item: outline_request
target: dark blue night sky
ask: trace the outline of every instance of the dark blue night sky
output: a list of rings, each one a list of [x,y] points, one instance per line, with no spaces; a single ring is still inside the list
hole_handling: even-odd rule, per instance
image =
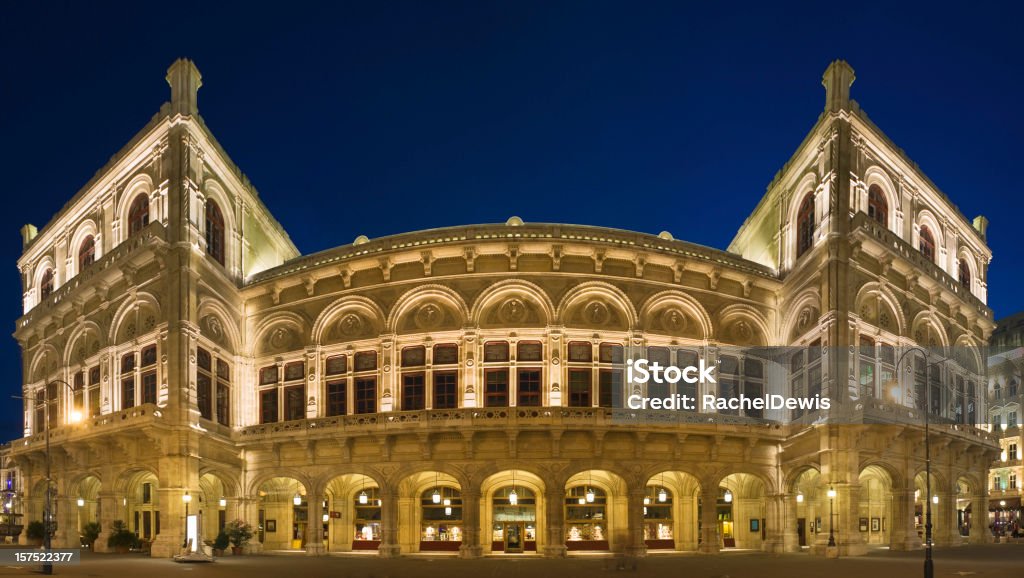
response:
[[[667,229],[682,239],[723,249],[824,108],[820,76],[831,59],[846,58],[858,73],[852,93],[873,120],[971,217],[983,213],[991,219],[990,303],[998,319],[1023,308],[1020,186],[1013,180],[1022,148],[1020,15],[994,5],[901,7],[893,3],[704,3],[514,2],[423,2],[274,3],[272,10],[253,9],[256,3],[190,2],[158,3],[4,2],[0,19],[0,156],[4,166],[1,257],[0,316],[12,333],[22,305],[16,263],[21,247],[18,230],[26,221],[42,226],[170,98],[163,74],[175,57],[192,57],[204,76],[199,112],[236,163],[246,172],[303,254],[350,242],[360,233],[371,237],[433,227],[505,220],[515,214],[527,221],[582,223],[657,233]],[[17,343],[0,339],[0,374],[10,395],[20,391],[21,373]],[[20,402],[11,399],[0,413],[0,439],[21,437]]]

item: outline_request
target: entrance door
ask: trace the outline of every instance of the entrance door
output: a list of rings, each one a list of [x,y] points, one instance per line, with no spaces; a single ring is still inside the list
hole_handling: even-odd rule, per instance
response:
[[[798,518],[797,523],[797,530],[799,542],[799,546],[803,547],[806,546],[807,539],[806,538],[806,518]]]
[[[519,523],[505,523],[504,546],[505,553],[522,553],[524,549],[523,528],[523,524]]]

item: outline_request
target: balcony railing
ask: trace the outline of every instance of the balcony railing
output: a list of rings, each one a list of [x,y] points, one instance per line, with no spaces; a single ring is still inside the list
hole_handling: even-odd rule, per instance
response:
[[[858,212],[853,219],[851,227],[852,232],[861,232],[873,238],[895,255],[911,263],[917,269],[922,271],[966,302],[974,306],[985,318],[992,319],[992,311],[979,299],[931,260],[925,257],[922,253],[885,226],[871,218],[866,213]]]
[[[74,424],[65,424],[52,428],[49,433],[51,445],[73,440],[100,435],[119,429],[134,426],[150,426],[157,420],[161,419],[159,408],[154,404],[144,404],[135,407],[87,419],[80,423]],[[46,432],[41,432],[12,442],[11,446],[14,453],[37,450],[41,451],[45,444]]]

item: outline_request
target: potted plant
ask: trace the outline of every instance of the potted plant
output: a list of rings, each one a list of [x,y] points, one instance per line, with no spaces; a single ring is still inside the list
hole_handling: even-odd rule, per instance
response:
[[[225,530],[221,530],[213,542],[213,551],[215,556],[222,556],[229,545],[229,536]]]
[[[227,535],[232,546],[232,551],[234,555],[241,555],[244,548],[254,535],[252,526],[243,520],[239,519],[235,519],[227,523],[224,530]]]
[[[118,553],[126,553],[133,547],[137,545],[138,539],[134,533],[130,531],[125,523],[121,520],[115,520],[111,526],[111,532],[107,542],[108,547],[113,549]]]
[[[28,545],[35,546],[41,546],[45,533],[45,527],[42,521],[31,521],[26,528],[26,537],[28,541]]]
[[[101,531],[101,527],[99,523],[95,522],[90,522],[83,525],[81,538],[82,544],[90,550],[94,550],[94,544],[98,537]]]

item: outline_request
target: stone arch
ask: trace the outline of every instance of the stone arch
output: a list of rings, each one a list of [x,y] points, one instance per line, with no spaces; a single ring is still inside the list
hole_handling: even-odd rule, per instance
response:
[[[762,313],[752,306],[744,304],[732,304],[722,309],[718,314],[718,326],[717,335],[720,340],[737,345],[745,345],[766,346],[771,344],[771,334],[767,320]]]
[[[557,308],[557,319],[560,324],[569,327],[605,328],[619,330],[631,330],[637,326],[638,315],[631,301],[620,289],[606,282],[593,281],[576,284],[562,299]]]
[[[207,476],[211,476],[216,478],[224,488],[224,495],[227,497],[237,497],[241,495],[240,492],[241,487],[236,476],[231,474],[219,467],[202,467],[199,472],[200,481]]]
[[[72,332],[66,343],[63,359],[65,366],[70,367],[82,363],[88,358],[96,354],[106,346],[104,333],[98,324],[90,319],[78,324]],[[81,340],[81,347],[78,347]]]
[[[41,258],[35,267],[32,279],[32,286],[36,291],[36,296],[37,302],[41,302],[43,298],[41,291],[42,278],[47,270],[51,270],[53,275],[53,286],[55,292],[59,287],[57,276],[57,270],[54,259],[51,255],[47,254]]]
[[[981,368],[984,367],[981,356],[979,352],[979,346],[973,336],[967,333],[963,333],[955,340],[951,357],[955,360],[966,370],[970,373],[976,375],[981,373]],[[965,366],[965,362],[969,364]]]
[[[907,480],[903,472],[896,466],[883,460],[877,459],[870,459],[859,463],[858,475],[863,472],[871,468],[875,468],[884,472],[888,477],[891,484],[891,488],[900,488],[905,487]]]
[[[440,285],[433,284],[416,287],[402,295],[392,309],[387,321],[387,331],[395,333],[412,333],[426,331],[458,330],[464,327],[469,316],[469,310],[463,298],[452,289]]]
[[[877,185],[882,192],[889,207],[887,219],[885,226],[891,231],[896,231],[896,213],[901,208],[900,198],[894,185],[886,172],[880,167],[876,165],[868,168],[864,174],[863,181],[865,184],[865,191],[868,191],[872,185]]]
[[[653,295],[645,301],[639,312],[640,325],[645,331],[662,332],[666,334],[683,336],[690,335],[702,340],[710,339],[714,332],[713,322],[705,307],[696,299],[682,291],[674,290],[666,290]]]
[[[949,339],[945,330],[940,321],[928,310],[918,312],[911,325],[912,329],[912,337],[917,344],[927,347],[941,347],[945,349],[949,346]]]
[[[935,259],[936,264],[940,264],[940,249],[945,246],[944,231],[941,227],[941,222],[929,208],[920,208],[916,216],[914,224],[915,228],[914,249],[918,248],[917,240],[922,226],[927,226],[934,237],[936,250]]]
[[[312,343],[323,345],[343,341],[377,336],[384,330],[386,323],[385,313],[372,299],[358,295],[352,295],[337,299],[322,310],[314,322],[310,338]]]
[[[555,308],[547,294],[538,286],[530,282],[518,279],[508,279],[491,285],[480,294],[475,301],[470,316],[470,323],[477,327],[498,327],[507,326],[530,327],[545,327],[555,318]]]
[[[211,200],[215,201],[220,209],[225,221],[226,236],[226,240],[229,244],[231,241],[231,233],[238,230],[235,218],[235,204],[222,185],[216,179],[207,177],[203,182],[203,191],[206,200]],[[203,212],[205,225],[205,204],[204,202]]]
[[[789,345],[804,335],[818,324],[821,308],[821,298],[820,291],[814,287],[804,291],[797,296],[786,309],[786,313],[781,324],[782,330],[780,341],[785,345]]]
[[[796,224],[800,206],[808,194],[815,196],[820,185],[817,174],[813,171],[807,171],[793,188],[789,200],[789,204],[786,223],[789,223],[792,236],[787,243],[795,246]],[[821,223],[818,217],[820,210],[816,201],[815,206],[815,229]]]
[[[61,357],[60,353],[54,345],[48,343],[41,346],[34,356],[30,364],[28,374],[31,378],[30,383],[40,382],[44,380],[58,369],[60,363]]]
[[[119,225],[119,237],[118,242],[122,242],[128,238],[128,229],[129,213],[132,202],[141,194],[147,195],[150,205],[150,222],[156,220],[152,205],[154,186],[152,178],[147,173],[140,173],[132,178],[124,188],[121,197],[118,201],[116,212]]]
[[[906,334],[906,318],[897,298],[888,287],[874,282],[864,284],[858,292],[854,300],[855,310],[861,319],[875,326],[901,336]],[[876,299],[876,303],[871,303],[872,298]]]
[[[816,463],[804,463],[790,470],[784,477],[782,481],[784,492],[788,494],[795,493],[798,489],[803,478],[810,472],[820,476],[820,466]]]
[[[299,350],[307,346],[306,339],[309,334],[308,323],[305,317],[297,313],[288,311],[283,311],[271,315],[265,318],[256,325],[251,346],[253,355],[260,356]]]
[[[225,347],[233,354],[239,352],[242,340],[237,323],[238,313],[233,315],[223,303],[211,297],[202,297],[197,308],[197,317],[199,321],[200,333],[212,342]]]
[[[143,479],[148,477],[152,477],[159,480],[159,473],[157,469],[144,464],[134,464],[133,466],[121,472],[114,481],[113,486],[116,493],[125,497],[134,485]]]
[[[371,483],[379,488],[385,487],[388,480],[386,476],[377,470],[356,464],[341,469],[333,468],[310,480],[313,487],[317,492],[322,493],[328,491],[333,482],[337,479],[344,478],[349,476],[366,478],[367,484]]]
[[[962,262],[967,265],[970,276],[970,284],[965,288],[968,292],[973,293],[973,289],[976,283],[980,282],[978,263],[976,258],[966,246],[961,245],[957,251],[957,260],[958,264]],[[959,272],[958,270],[953,273],[958,283],[959,281]]]
[[[141,291],[136,293],[134,299],[126,299],[118,308],[112,318],[108,338],[108,344],[119,344],[130,341],[140,334],[148,332],[155,328],[160,318],[161,311],[159,302],[154,295]]]
[[[68,271],[67,277],[70,278],[82,272],[79,269],[79,251],[84,241],[88,236],[92,236],[95,242],[94,249],[94,259],[99,260],[102,255],[102,243],[99,243],[99,227],[93,219],[87,218],[78,224],[71,238],[68,253],[71,257],[72,266],[70,271]]]
[[[246,495],[253,496],[258,496],[263,485],[277,478],[285,478],[293,480],[302,486],[307,492],[313,487],[312,480],[307,474],[294,468],[278,468],[272,471],[261,472],[257,474],[245,484]]]

